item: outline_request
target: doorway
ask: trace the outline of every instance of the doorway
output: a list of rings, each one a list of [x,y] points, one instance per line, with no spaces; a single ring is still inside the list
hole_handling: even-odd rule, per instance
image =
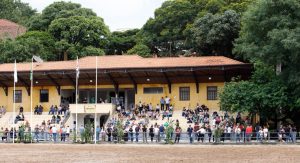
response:
[[[88,123],[89,124],[93,125],[94,123],[94,117],[93,117],[90,115],[86,115],[84,118],[84,125],[85,127]]]

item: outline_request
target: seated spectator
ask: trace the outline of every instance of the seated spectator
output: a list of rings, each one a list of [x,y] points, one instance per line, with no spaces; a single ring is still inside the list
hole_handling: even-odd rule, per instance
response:
[[[22,106],[21,106],[19,110],[20,110],[19,113],[23,113],[24,110]]]
[[[56,118],[56,122],[58,125],[61,120],[61,118],[58,114]]]
[[[8,128],[6,128],[3,132],[2,139],[2,143],[4,140],[7,141],[7,136],[9,132]],[[1,132],[3,129],[2,127]]]
[[[54,108],[55,110],[55,114],[58,114],[58,108],[56,104]]]
[[[170,112],[174,111],[172,110],[174,109],[172,104],[170,104],[169,109]]]
[[[61,115],[62,113],[62,108],[61,104],[58,108],[58,114]]]
[[[40,105],[38,108],[38,114],[41,115],[43,111],[43,107]]]
[[[36,105],[34,109],[34,114],[38,114],[38,105]]]
[[[156,106],[156,112],[160,113],[158,112],[160,112],[160,107],[158,103]]]
[[[52,104],[49,110],[49,114],[48,112],[49,116],[51,114],[52,116],[55,112],[55,110]]]
[[[182,115],[184,118],[186,113],[186,108],[184,107],[183,106]]]

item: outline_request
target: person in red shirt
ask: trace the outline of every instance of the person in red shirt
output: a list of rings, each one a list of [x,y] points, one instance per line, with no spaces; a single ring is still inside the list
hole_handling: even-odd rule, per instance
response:
[[[251,138],[253,130],[252,131],[252,126],[253,125],[249,124],[246,129],[246,139],[249,143],[251,140]]]

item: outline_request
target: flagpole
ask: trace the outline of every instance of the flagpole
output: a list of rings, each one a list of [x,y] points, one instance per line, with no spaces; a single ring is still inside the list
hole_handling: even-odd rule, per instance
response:
[[[77,59],[76,72],[76,89],[75,87],[76,91],[75,89],[76,93],[76,101],[75,99],[76,103],[75,107],[76,109],[76,115],[75,113],[76,117],[76,122],[75,137],[77,142],[78,123],[78,114],[77,116],[78,109],[78,105],[77,107],[78,103],[78,84],[79,70],[78,60],[78,56],[77,55]]]
[[[14,70],[14,86],[13,90],[14,88],[13,93],[14,91],[13,96],[14,96],[13,99],[13,144],[14,142],[15,136],[14,138],[15,132],[15,119],[14,121],[15,117],[15,84],[17,81],[17,72],[16,65],[16,61],[15,59]]]
[[[32,113],[33,103],[32,105],[33,101],[33,57],[32,55],[31,65],[31,69],[30,78],[31,82],[30,91],[30,110],[31,108],[30,113],[30,135],[32,135],[32,126],[33,128],[32,123],[32,117],[33,117]],[[31,138],[31,142],[32,144],[32,140]]]
[[[94,123],[94,128],[95,132],[94,130],[95,135],[94,138],[95,136],[94,141],[95,139],[95,143],[96,145],[96,140],[97,142],[96,137],[96,124],[97,116],[96,118],[97,114],[96,111],[97,113],[97,85],[98,81],[97,80],[97,76],[98,62],[98,58],[96,55],[96,70],[95,79],[96,77],[95,82],[95,108]]]

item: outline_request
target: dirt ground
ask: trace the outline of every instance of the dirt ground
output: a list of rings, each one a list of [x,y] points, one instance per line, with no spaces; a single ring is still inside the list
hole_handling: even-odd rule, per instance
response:
[[[300,162],[300,146],[294,145],[148,145],[150,144],[143,145],[139,144],[135,145],[113,145],[109,144],[97,145],[67,144],[0,144],[0,162],[7,162],[11,163],[18,162],[70,162],[74,163],[79,162],[89,163],[90,162],[150,162],[167,162],[171,163],[182,162],[241,162],[245,163],[252,162],[269,162],[267,163],[275,162],[286,163]]]

